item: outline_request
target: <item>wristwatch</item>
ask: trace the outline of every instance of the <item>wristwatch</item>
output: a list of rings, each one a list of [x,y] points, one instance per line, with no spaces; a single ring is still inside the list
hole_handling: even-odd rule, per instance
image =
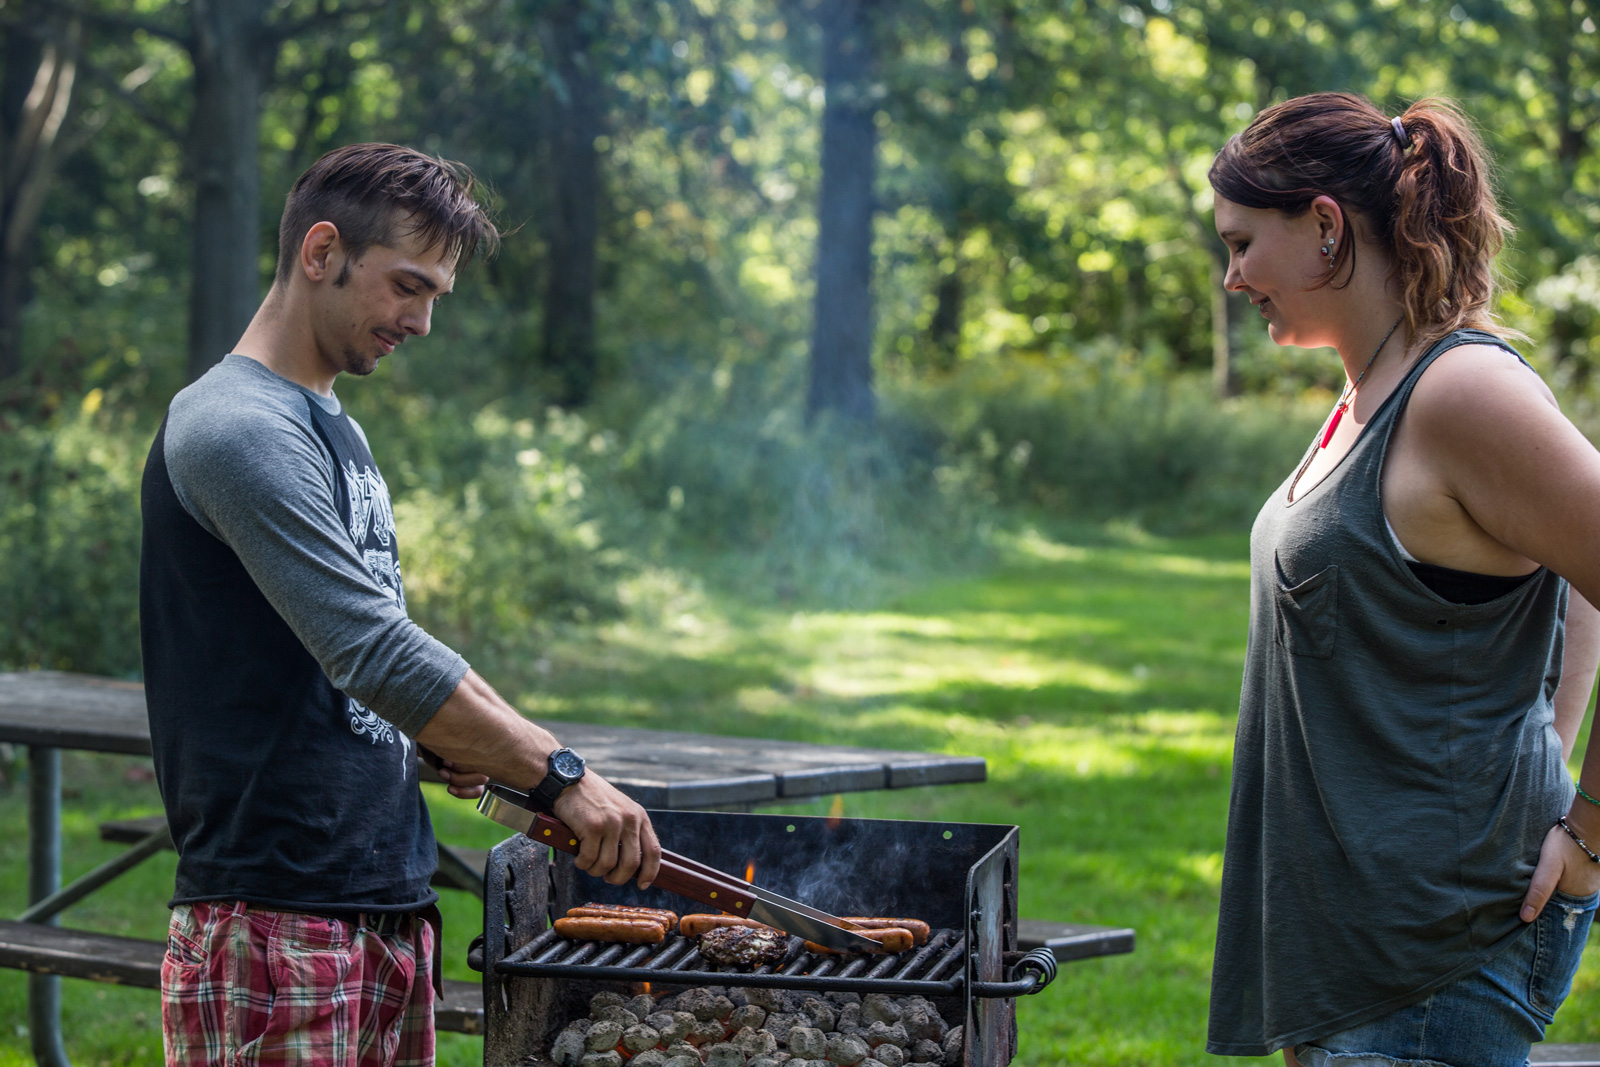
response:
[[[548,774],[528,795],[534,804],[546,811],[551,811],[555,802],[566,788],[578,782],[585,775],[586,765],[585,759],[569,747],[561,747],[554,750],[548,758]]]

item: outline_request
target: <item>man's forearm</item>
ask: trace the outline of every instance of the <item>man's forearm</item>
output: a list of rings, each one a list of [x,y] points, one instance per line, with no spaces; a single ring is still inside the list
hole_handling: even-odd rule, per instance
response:
[[[546,776],[548,755],[561,744],[551,733],[517,713],[479,674],[469,669],[457,687],[417,735],[416,740],[463,771],[479,773],[521,789],[530,790]]]

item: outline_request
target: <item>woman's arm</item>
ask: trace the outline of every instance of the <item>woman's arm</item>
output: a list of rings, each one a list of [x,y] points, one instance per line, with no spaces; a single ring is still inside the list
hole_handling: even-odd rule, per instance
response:
[[[1600,603],[1600,454],[1558,410],[1543,382],[1499,351],[1483,346],[1465,346],[1429,368],[1406,410],[1429,469],[1443,494],[1461,508],[1463,518],[1502,545],[1565,576],[1587,604],[1578,613],[1577,639],[1583,650],[1562,680],[1573,685],[1557,723],[1569,745],[1581,713],[1594,672],[1594,622],[1589,604]],[[1520,913],[1524,921],[1533,921],[1556,888],[1581,896],[1600,889],[1600,869],[1560,827],[1551,827]],[[1600,853],[1600,807],[1576,797],[1566,817],[1575,832]],[[1600,782],[1600,747],[1592,733],[1583,764],[1588,782]]]
[[[1571,594],[1565,628],[1565,641],[1562,676],[1554,699],[1555,713],[1555,728],[1562,741],[1564,762],[1570,762],[1577,736],[1591,699],[1597,670],[1600,665],[1600,612],[1574,588]],[[1590,777],[1591,782],[1600,781]]]

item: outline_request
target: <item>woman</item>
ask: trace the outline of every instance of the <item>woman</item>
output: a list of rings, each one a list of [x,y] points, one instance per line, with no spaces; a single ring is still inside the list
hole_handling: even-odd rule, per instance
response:
[[[1521,1067],[1571,985],[1600,887],[1600,803],[1576,794],[1564,764],[1593,685],[1600,629],[1589,601],[1600,602],[1600,456],[1557,409],[1551,393],[1505,341],[1492,316],[1493,260],[1508,226],[1497,210],[1480,141],[1452,105],[1425,100],[1393,120],[1356,95],[1323,92],[1269,108],[1221,150],[1211,170],[1218,232],[1231,253],[1226,288],[1249,295],[1277,344],[1337,349],[1348,377],[1344,392],[1302,460],[1262,509],[1252,532],[1252,614],[1237,741],[1207,1048],[1217,1054],[1264,1055],[1281,1048],[1288,1067],[1365,1067],[1421,1060],[1461,1067]],[[1582,779],[1600,797],[1600,746],[1591,745]]]

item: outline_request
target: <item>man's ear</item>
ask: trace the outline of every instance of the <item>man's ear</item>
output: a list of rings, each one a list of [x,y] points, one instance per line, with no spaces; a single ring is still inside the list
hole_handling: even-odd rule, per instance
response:
[[[343,253],[339,232],[335,225],[327,221],[319,221],[310,228],[302,242],[300,253],[300,265],[305,276],[316,283],[325,280],[336,261]]]

